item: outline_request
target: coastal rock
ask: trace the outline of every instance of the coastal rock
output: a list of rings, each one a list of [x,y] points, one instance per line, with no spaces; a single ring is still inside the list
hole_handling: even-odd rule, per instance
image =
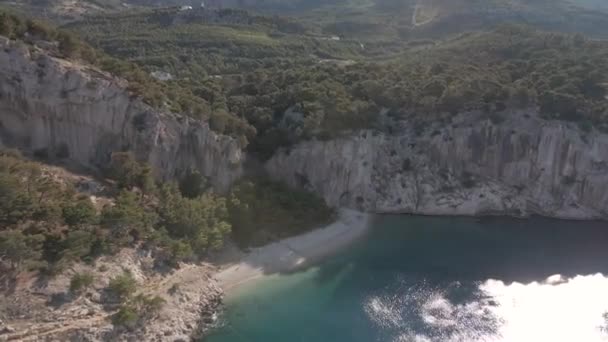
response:
[[[52,57],[36,48],[28,49],[24,44],[0,37],[0,115],[0,145],[14,146],[51,159],[68,159],[86,167],[101,168],[108,164],[111,152],[128,150],[133,151],[138,159],[148,161],[153,167],[159,178],[166,179],[173,178],[192,168],[196,169],[209,178],[217,188],[224,190],[241,174],[243,155],[237,140],[212,132],[207,124],[194,119],[151,108],[126,90],[126,82],[91,67]]]
[[[574,123],[541,119],[534,110],[506,112],[491,118],[482,113],[463,113],[452,118],[450,124],[440,123],[429,124],[423,131],[405,122],[396,122],[391,129],[392,133],[370,130],[354,133],[349,136],[327,141],[309,141],[278,152],[267,162],[266,168],[271,177],[285,181],[292,186],[311,190],[321,195],[329,205],[349,207],[372,212],[389,213],[413,213],[435,215],[469,215],[502,214],[521,216],[536,214],[552,217],[581,219],[608,218],[608,134],[595,131],[583,131]]]

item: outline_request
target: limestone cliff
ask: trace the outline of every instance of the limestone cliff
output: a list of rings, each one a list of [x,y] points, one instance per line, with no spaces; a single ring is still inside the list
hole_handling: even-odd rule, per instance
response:
[[[524,111],[504,113],[491,119],[480,113],[461,114],[453,118],[449,124],[434,124],[421,132],[405,122],[394,123],[392,134],[378,131],[364,131],[332,141],[310,141],[280,152],[267,162],[266,167],[271,176],[286,181],[291,185],[310,189],[322,195],[330,205],[345,206],[377,212],[457,215],[506,214],[521,216],[536,214],[554,217],[582,219],[608,217],[608,135],[593,131],[585,132],[572,123],[543,120],[532,110]]]
[[[217,187],[225,190],[241,173],[242,152],[236,141],[229,137],[213,133],[206,123],[154,109],[132,96],[127,90],[125,82],[93,68],[52,57],[36,48],[0,37],[0,144],[17,147],[47,155],[51,158],[68,158],[82,165],[92,167],[103,167],[109,160],[112,151],[132,150],[139,159],[148,161],[155,169],[158,176],[165,179],[174,177],[191,168],[197,169]]]

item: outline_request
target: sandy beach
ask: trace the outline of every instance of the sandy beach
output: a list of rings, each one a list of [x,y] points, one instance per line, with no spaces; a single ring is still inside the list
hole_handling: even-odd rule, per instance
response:
[[[289,238],[252,250],[241,258],[239,262],[229,265],[217,274],[216,278],[223,289],[227,291],[252,280],[275,273],[293,271],[299,268],[306,267],[322,258],[330,255],[349,245],[367,232],[369,225],[370,215],[347,209],[340,209],[337,221],[325,227],[314,230],[305,234]]]

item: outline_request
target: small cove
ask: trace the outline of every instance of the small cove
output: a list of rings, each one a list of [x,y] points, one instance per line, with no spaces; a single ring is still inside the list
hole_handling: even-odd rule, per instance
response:
[[[267,276],[235,290],[226,298],[226,309],[221,319],[223,325],[206,338],[205,342],[324,341],[330,342],[419,341],[425,342],[478,341],[587,341],[608,341],[608,336],[601,328],[603,321],[602,314],[608,310],[608,269],[608,226],[603,222],[581,222],[544,219],[422,217],[381,215],[374,217],[371,233],[349,248],[317,265],[300,272]]]

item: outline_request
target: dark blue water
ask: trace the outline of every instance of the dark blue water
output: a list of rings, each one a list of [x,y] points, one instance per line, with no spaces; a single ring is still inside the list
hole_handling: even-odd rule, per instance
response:
[[[204,342],[308,342],[312,341],[331,342],[418,341],[422,342],[477,341],[504,341],[523,342],[556,341],[581,342],[608,341],[608,337],[601,328],[603,322],[602,313],[608,310],[608,278],[601,274],[608,274],[608,227],[605,223],[573,222],[538,219],[520,220],[501,218],[481,219],[380,216],[376,217],[370,235],[346,251],[313,268],[292,274],[268,277],[238,290],[227,299],[227,307],[222,319],[224,325],[207,338]]]

